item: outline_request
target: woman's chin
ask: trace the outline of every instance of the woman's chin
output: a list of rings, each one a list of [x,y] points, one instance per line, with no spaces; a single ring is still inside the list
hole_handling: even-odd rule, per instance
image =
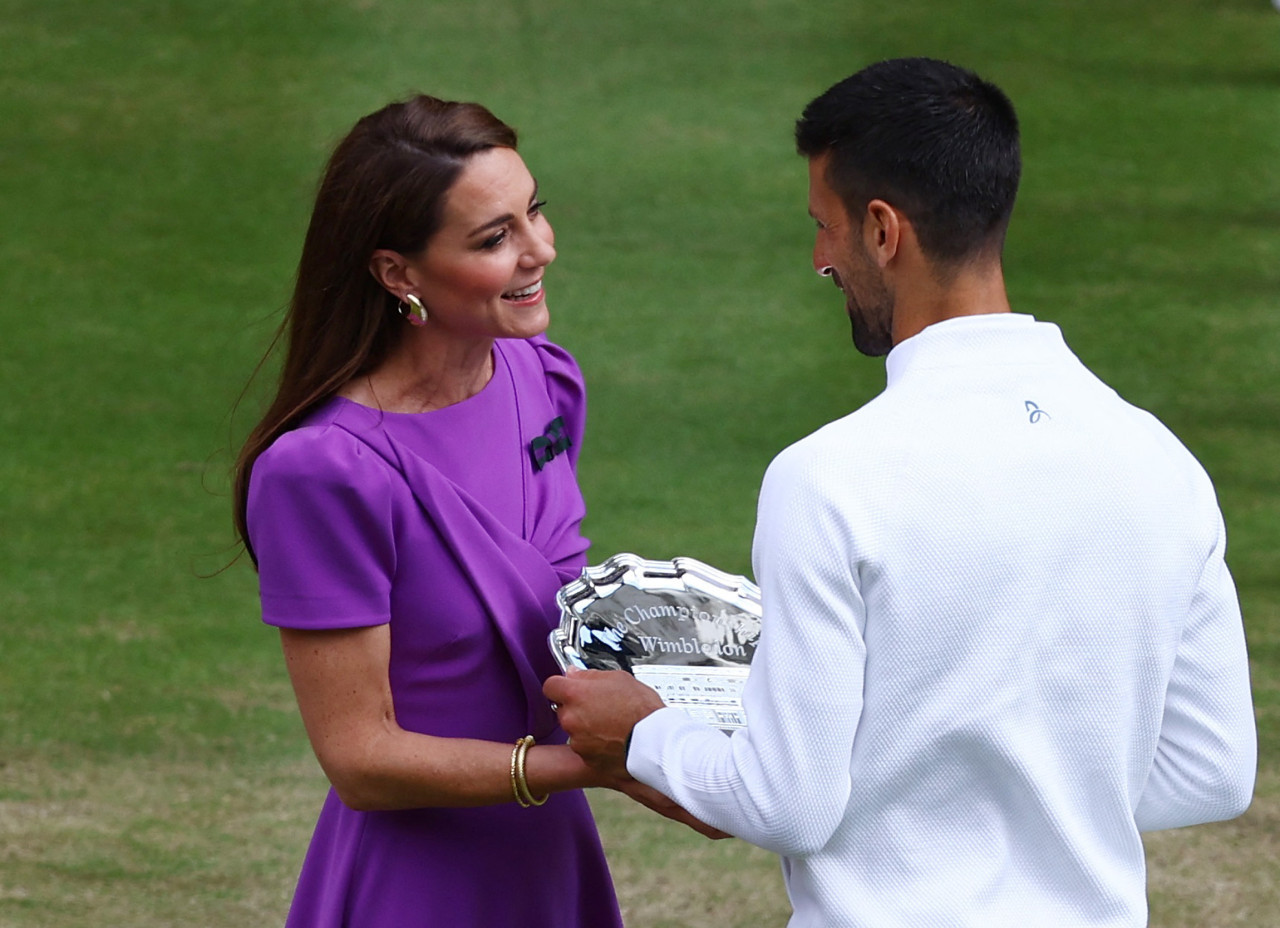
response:
[[[528,339],[545,333],[549,326],[551,320],[549,311],[546,306],[545,301],[540,301],[534,306],[521,308],[511,315],[509,325],[510,333],[507,337]]]

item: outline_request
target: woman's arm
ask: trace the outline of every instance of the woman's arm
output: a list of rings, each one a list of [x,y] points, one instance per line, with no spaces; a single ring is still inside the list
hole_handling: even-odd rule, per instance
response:
[[[390,632],[388,624],[363,628],[316,631],[281,629],[285,659],[307,733],[319,761],[340,799],[350,808],[365,811],[441,806],[476,806],[514,801],[511,779],[512,744],[425,735],[404,730],[396,722],[389,680]],[[525,759],[527,782],[534,795],[593,786],[622,786],[588,768],[568,746],[551,745],[531,747]]]

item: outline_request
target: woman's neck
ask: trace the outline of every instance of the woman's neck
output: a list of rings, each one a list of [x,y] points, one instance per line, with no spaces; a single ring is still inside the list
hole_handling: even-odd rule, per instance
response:
[[[477,395],[491,380],[494,368],[492,338],[473,342],[444,344],[416,330],[410,330],[389,357],[374,371],[350,381],[339,394],[362,405],[390,412],[418,413],[453,405]]]

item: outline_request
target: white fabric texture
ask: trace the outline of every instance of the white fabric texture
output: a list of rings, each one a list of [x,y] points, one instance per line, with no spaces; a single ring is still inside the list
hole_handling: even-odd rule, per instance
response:
[[[1139,832],[1235,817],[1250,804],[1256,765],[1256,736],[1241,615],[1226,563],[1224,527],[1210,480],[1189,452],[1152,416],[1124,402],[1071,354],[1056,326],[1018,315],[994,314],[939,322],[898,345],[887,358],[887,389],[867,405],[781,452],[766,472],[759,501],[753,560],[763,597],[763,632],[744,697],[749,727],[728,737],[668,707],[637,724],[628,760],[630,772],[719,829],[781,854],[795,928],[1006,928],[1146,925],[1145,864]]]

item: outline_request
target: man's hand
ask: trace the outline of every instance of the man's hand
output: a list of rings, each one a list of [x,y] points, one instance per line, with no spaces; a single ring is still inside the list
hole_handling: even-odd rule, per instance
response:
[[[654,690],[624,671],[592,671],[570,670],[568,676],[550,677],[544,685],[544,695],[555,704],[561,725],[570,736],[570,747],[593,769],[612,778],[614,788],[663,816],[686,825],[706,837],[716,839],[730,836],[696,819],[663,794],[631,778],[626,769],[626,746],[631,730],[639,720],[665,705]]]
[[[632,729],[638,721],[665,705],[655,691],[624,671],[569,671],[569,676],[552,676],[544,683],[544,695],[555,705],[561,726],[570,736],[570,745],[591,768],[621,779],[629,778],[626,768],[626,744]]]

